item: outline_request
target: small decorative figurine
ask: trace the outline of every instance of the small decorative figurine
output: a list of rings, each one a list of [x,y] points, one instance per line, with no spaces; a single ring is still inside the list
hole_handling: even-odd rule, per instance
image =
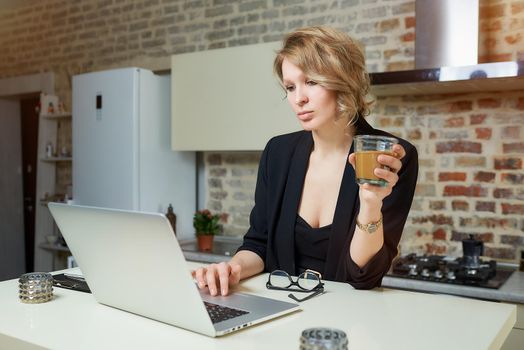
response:
[[[51,143],[47,143],[46,148],[46,157],[49,158],[53,157],[53,145]]]
[[[173,229],[174,234],[176,235],[176,215],[173,210],[173,208],[171,204],[169,204],[167,214],[166,212],[166,216],[170,223]]]
[[[65,112],[65,108],[63,102],[59,102],[58,105],[57,110],[58,108],[58,113],[60,114],[64,114]]]

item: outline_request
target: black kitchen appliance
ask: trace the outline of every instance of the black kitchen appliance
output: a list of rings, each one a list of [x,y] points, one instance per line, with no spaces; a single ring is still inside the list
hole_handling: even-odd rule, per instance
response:
[[[478,269],[481,265],[480,256],[484,254],[484,245],[483,241],[474,239],[473,235],[470,235],[469,238],[462,241],[463,253],[462,264],[466,267],[470,269]]]
[[[502,269],[498,267],[496,261],[486,261],[479,258],[483,253],[483,242],[475,239],[471,235],[470,238],[463,241],[463,246],[464,256],[457,258],[434,255],[421,255],[411,254],[395,259],[390,270],[387,275],[394,277],[404,278],[427,281],[488,288],[497,289],[508,279],[513,272],[513,270]]]

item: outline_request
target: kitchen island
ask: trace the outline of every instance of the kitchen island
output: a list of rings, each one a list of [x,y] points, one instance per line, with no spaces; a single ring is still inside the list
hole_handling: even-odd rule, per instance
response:
[[[442,283],[395,277],[385,276],[382,282],[383,287],[399,289],[411,291],[419,291],[429,293],[448,294],[486,300],[490,300],[513,304],[517,306],[517,321],[507,340],[502,348],[504,350],[517,350],[524,349],[524,272],[516,270],[517,266],[506,266],[515,270],[506,282],[499,289],[482,288],[462,285]]]
[[[502,348],[504,350],[521,350],[524,346],[524,272],[517,271],[517,264],[500,264],[506,269],[514,271],[508,280],[498,289],[484,288],[455,284],[442,283],[405,278],[385,276],[382,282],[382,287],[418,292],[438,294],[447,294],[459,296],[499,302],[510,303],[517,307],[517,321]],[[217,236],[219,242],[214,252],[208,253],[198,252],[195,241],[186,241],[182,246],[186,259],[196,261],[212,263],[229,260],[232,254],[241,243],[241,239]]]
[[[0,281],[0,349],[38,349],[42,348],[63,349],[137,349],[150,348],[161,349],[184,348],[207,349],[291,349],[298,348],[301,331],[311,327],[333,327],[345,331],[349,338],[349,349],[499,349],[516,321],[516,306],[443,295],[434,295],[381,288],[369,291],[355,290],[349,284],[326,281],[326,293],[301,303],[301,311],[216,339],[200,335],[159,322],[98,304],[91,294],[56,288],[54,300],[43,304],[23,304],[18,301],[18,280]],[[266,273],[242,282],[237,290],[287,301],[287,292],[265,289]],[[188,263],[188,268],[193,269],[200,264]],[[153,299],[156,286],[152,285],[151,294]]]

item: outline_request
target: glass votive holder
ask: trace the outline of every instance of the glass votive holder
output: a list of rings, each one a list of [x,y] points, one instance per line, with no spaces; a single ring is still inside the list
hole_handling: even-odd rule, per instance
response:
[[[303,331],[300,338],[300,350],[348,350],[348,339],[346,333],[341,330],[333,328],[322,328],[310,328]]]
[[[25,273],[19,279],[19,298],[22,303],[43,303],[52,300],[53,296],[53,278],[51,274],[41,272]]]

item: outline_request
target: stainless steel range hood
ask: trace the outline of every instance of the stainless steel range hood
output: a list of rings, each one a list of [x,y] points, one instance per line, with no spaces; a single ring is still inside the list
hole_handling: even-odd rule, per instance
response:
[[[458,67],[446,67],[377,73],[370,74],[372,86],[371,90],[374,95],[379,96],[406,95],[439,94],[496,91],[524,90],[524,61],[516,61],[514,62],[497,62]]]
[[[479,0],[416,0],[415,8],[416,20],[415,57],[415,69],[433,68],[447,66],[458,66],[473,65],[478,63],[479,12]]]
[[[516,62],[502,62],[478,64],[478,24],[479,0],[416,0],[416,17],[415,70],[378,73],[371,74],[372,88],[372,93],[379,96],[410,94],[424,94],[457,93],[480,91],[503,91],[524,89],[524,61]]]

